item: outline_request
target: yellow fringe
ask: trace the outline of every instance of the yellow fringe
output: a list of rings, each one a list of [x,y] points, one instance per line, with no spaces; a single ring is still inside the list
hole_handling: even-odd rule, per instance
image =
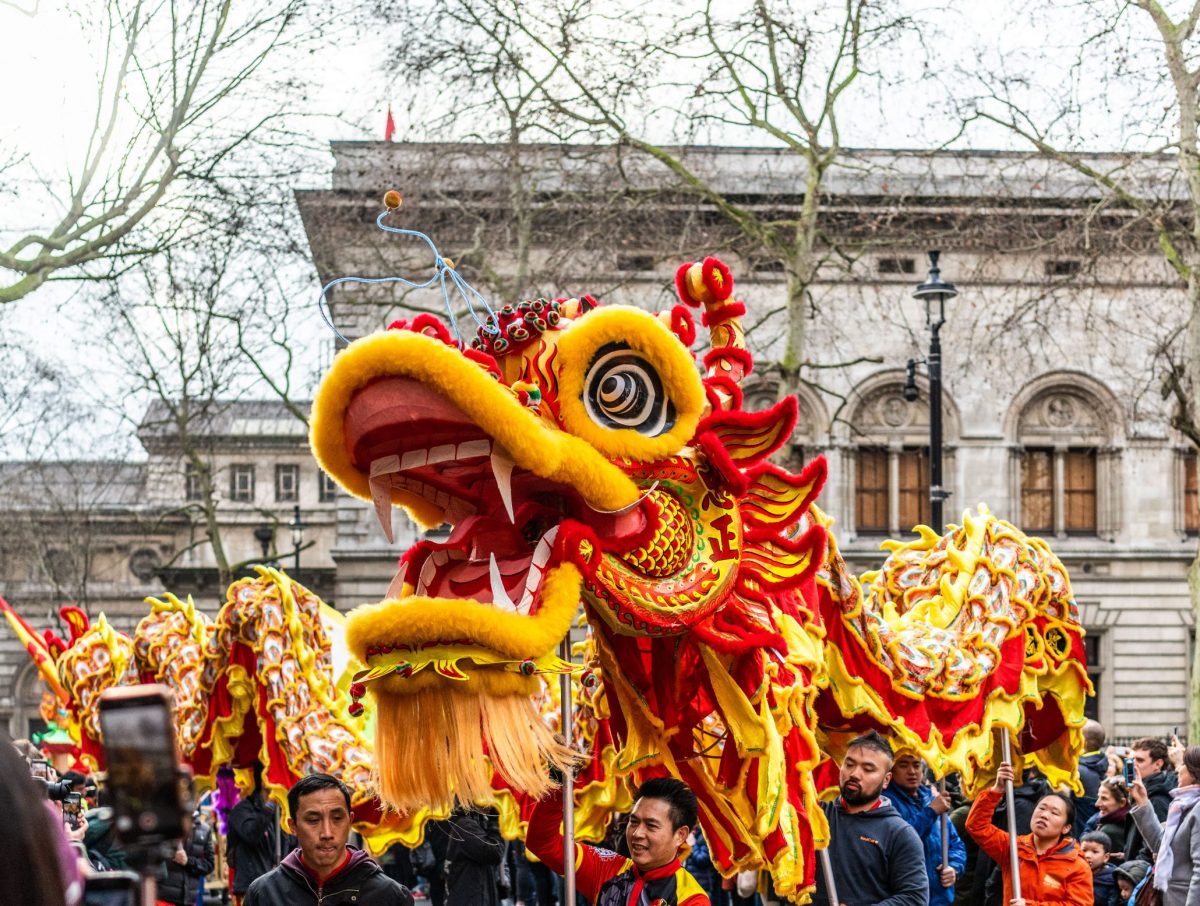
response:
[[[456,800],[469,804],[493,803],[492,769],[514,788],[539,798],[555,787],[548,775],[549,764],[562,768],[575,766],[579,757],[554,737],[526,695],[494,696],[468,689],[423,690],[412,694],[397,695],[382,689],[374,693],[377,709],[375,753],[380,797],[387,805],[404,812],[425,808],[450,808]]]

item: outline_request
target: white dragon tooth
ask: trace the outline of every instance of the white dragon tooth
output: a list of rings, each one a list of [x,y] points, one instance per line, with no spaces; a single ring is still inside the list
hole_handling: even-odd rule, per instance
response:
[[[458,445],[457,454],[457,459],[466,459],[488,455],[491,450],[491,442],[485,439],[472,441],[464,442]]]
[[[402,596],[404,583],[409,564],[407,560],[402,562],[396,575],[390,584],[386,595],[385,600],[397,600]]]
[[[436,577],[436,566],[432,558],[428,558],[425,563],[418,581],[415,592],[418,595],[427,593],[429,584]]]
[[[516,609],[518,614],[528,616],[530,612],[533,600],[533,590],[528,584]]]
[[[491,466],[498,490],[506,511],[511,522],[515,523],[515,518],[512,497],[512,472],[515,464],[507,452],[497,445],[493,447],[490,459]]]
[[[442,445],[428,449],[428,456],[426,464],[430,465],[442,462],[453,460],[455,457],[456,446],[452,444],[448,445]]]
[[[406,452],[403,456],[400,463],[401,470],[407,470],[426,465],[429,450],[425,449],[419,449]]]
[[[540,540],[532,559],[532,566],[536,567],[540,569],[548,562],[558,530],[558,525],[548,531]]]
[[[391,481],[390,476],[383,475],[370,478],[369,484],[375,511],[388,543],[394,543],[394,537],[391,494]]]
[[[517,607],[512,601],[503,583],[494,552],[489,557],[489,575],[494,606],[502,610],[515,611]]]

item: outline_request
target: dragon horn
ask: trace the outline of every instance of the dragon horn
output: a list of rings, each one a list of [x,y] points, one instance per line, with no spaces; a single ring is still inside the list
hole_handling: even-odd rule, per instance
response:
[[[706,373],[704,381],[712,408],[727,410],[741,407],[741,382],[752,369],[753,361],[747,348],[741,318],[745,311],[743,303],[731,299],[734,282],[730,268],[718,259],[709,255],[702,262],[682,264],[676,273],[676,287],[682,302],[694,307],[703,306],[702,324],[710,330],[711,348],[704,358]]]

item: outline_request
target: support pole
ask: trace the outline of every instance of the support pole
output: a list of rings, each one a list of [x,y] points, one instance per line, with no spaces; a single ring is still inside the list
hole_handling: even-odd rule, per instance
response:
[[[576,906],[574,802],[574,769],[568,766],[563,772],[563,835],[564,845],[562,906]],[[562,673],[560,679],[561,727],[565,744],[570,746],[573,733],[573,699],[571,673]],[[570,633],[561,642],[560,651],[561,659],[569,662],[571,658]]]
[[[828,848],[817,850],[826,887],[830,906],[839,906],[839,902],[836,887],[831,860]]]
[[[941,866],[943,870],[949,866],[948,813],[943,813],[940,817],[941,849]],[[942,795],[946,793],[946,781],[944,777],[939,782],[939,791]]]
[[[1007,823],[1011,880],[1011,886],[1013,898],[1021,898],[1019,860],[1013,782],[1010,780],[1005,782],[1005,795],[1007,810]],[[1012,766],[1011,740],[1008,728],[1003,728],[1001,740],[1002,746],[1002,760]]]

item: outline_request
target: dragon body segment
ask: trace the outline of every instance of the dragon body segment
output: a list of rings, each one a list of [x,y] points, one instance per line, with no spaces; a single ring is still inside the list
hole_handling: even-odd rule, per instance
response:
[[[924,528],[915,542],[894,545],[886,567],[859,580],[847,572],[824,514],[815,505],[827,468],[820,457],[796,475],[768,461],[793,431],[797,408],[791,397],[762,413],[743,410],[740,383],[751,367],[728,267],[711,258],[680,268],[676,282],[682,304],[657,316],[584,298],[511,304],[489,317],[470,346],[454,341],[445,325],[427,314],[356,342],[340,353],[315,398],[311,441],[321,465],[350,492],[374,501],[387,532],[395,505],[423,526],[449,525],[447,541],[422,541],[404,554],[385,600],[350,615],[347,642],[365,666],[359,690],[374,697],[381,798],[400,807],[486,799],[489,784],[537,797],[549,786],[544,767],[572,761],[532,705],[542,677],[574,669],[554,654],[582,602],[603,706],[591,742],[590,787],[668,772],[685,780],[699,795],[703,828],[722,871],[767,865],[779,891],[802,899],[814,884],[814,851],[828,831],[817,798],[837,779],[831,759],[854,733],[874,726],[920,752],[941,772],[961,770],[970,783],[991,763],[992,729],[1006,726],[1053,780],[1071,779],[1088,680],[1066,571],[1046,546],[980,510],[942,538]],[[712,343],[698,371],[692,357],[697,307]]]
[[[396,815],[384,815],[374,790],[372,748],[365,716],[349,715],[348,681],[338,682],[346,664],[336,664],[343,618],[308,590],[274,568],[257,566],[257,576],[236,581],[228,590],[225,603],[214,619],[172,595],[150,600],[151,612],[139,622],[132,638],[115,630],[102,616],[94,626],[84,618],[70,644],[60,642],[56,664],[67,698],[70,728],[85,761],[98,770],[105,767],[99,721],[99,696],[110,687],[140,682],[163,683],[174,692],[178,750],[201,786],[215,789],[218,769],[229,764],[242,769],[242,787],[252,786],[250,764],[261,762],[264,787],[287,815],[286,791],[304,774],[317,770],[339,776],[352,790],[356,827],[376,853],[397,840],[416,843],[421,827]]]

